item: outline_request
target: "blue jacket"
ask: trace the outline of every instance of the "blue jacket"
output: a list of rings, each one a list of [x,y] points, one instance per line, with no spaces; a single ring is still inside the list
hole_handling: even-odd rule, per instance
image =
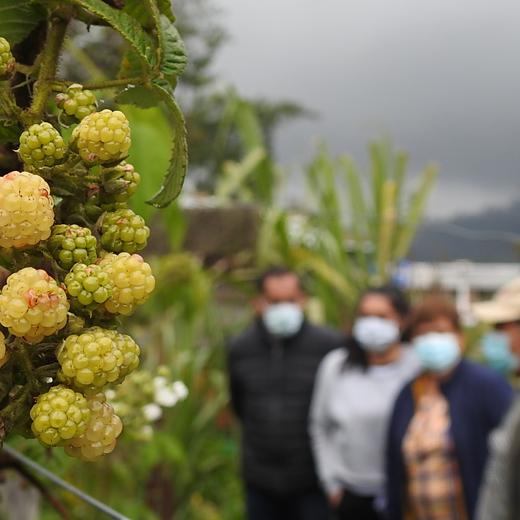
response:
[[[513,400],[513,392],[506,380],[488,368],[463,359],[455,369],[453,375],[441,385],[441,390],[449,404],[451,423],[451,432],[460,471],[467,511],[469,518],[473,518],[475,507],[488,453],[488,434],[499,425]],[[402,442],[414,413],[414,400],[411,382],[405,386],[397,398],[389,427],[387,449],[387,503],[389,520],[405,520],[406,474],[402,452]]]

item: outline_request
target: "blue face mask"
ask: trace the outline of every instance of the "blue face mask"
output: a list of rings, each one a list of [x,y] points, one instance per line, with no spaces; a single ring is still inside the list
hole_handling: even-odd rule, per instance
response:
[[[511,346],[509,336],[503,332],[497,331],[490,331],[483,336],[481,344],[483,356],[486,364],[500,373],[506,375],[514,371],[518,368],[519,362],[518,358],[511,352]]]
[[[413,341],[413,345],[422,366],[425,370],[433,372],[443,372],[448,370],[456,365],[460,358],[461,354],[457,336],[452,333],[441,333],[431,332],[416,337]]]
[[[272,304],[267,307],[262,316],[263,322],[268,332],[274,336],[283,337],[287,337],[294,336],[301,329],[304,319],[304,313],[300,306],[294,303],[287,302],[287,303]]]
[[[384,352],[393,344],[399,340],[400,331],[397,323],[393,320],[372,316],[365,316],[357,319],[354,324],[352,332],[354,338],[358,341],[362,348],[368,352],[375,353],[380,353]]]

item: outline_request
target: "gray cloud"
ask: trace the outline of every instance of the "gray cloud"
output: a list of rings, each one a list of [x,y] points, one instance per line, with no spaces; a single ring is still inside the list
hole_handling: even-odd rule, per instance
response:
[[[397,144],[411,153],[413,170],[432,160],[441,165],[441,178],[429,211],[433,215],[478,211],[483,207],[507,203],[518,196],[520,172],[520,69],[518,65],[520,3],[514,0],[422,0],[356,0],[262,0],[215,0],[224,9],[223,20],[233,38],[219,57],[215,69],[222,79],[236,84],[246,95],[294,99],[319,112],[319,119],[287,125],[280,133],[277,142],[278,155],[283,164],[300,165],[309,158],[315,138],[322,137],[334,153],[348,152],[362,161],[368,140],[382,134],[390,135]]]

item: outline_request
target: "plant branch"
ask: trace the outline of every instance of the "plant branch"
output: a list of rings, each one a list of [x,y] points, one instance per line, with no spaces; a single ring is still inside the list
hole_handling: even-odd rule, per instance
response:
[[[31,106],[29,110],[29,119],[37,121],[41,119],[44,111],[47,100],[52,90],[52,83],[56,73],[59,55],[66,33],[68,23],[67,19],[54,16],[50,20],[47,37],[45,44],[43,48],[39,72],[37,80],[35,84],[34,94]]]

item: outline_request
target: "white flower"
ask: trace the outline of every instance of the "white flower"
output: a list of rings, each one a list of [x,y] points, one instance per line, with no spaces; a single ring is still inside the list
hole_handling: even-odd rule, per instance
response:
[[[165,387],[157,389],[154,394],[154,401],[159,405],[166,407],[172,407],[176,404],[179,399],[178,395],[174,390],[172,386],[168,386],[170,387]]]
[[[113,389],[109,389],[105,391],[105,396],[107,400],[112,400],[116,397],[116,393]]]
[[[146,425],[142,426],[138,433],[140,439],[144,441],[148,441],[152,439],[154,434],[153,429],[150,425]]]
[[[154,403],[150,403],[142,407],[143,414],[146,419],[147,420],[151,422],[158,420],[162,416],[162,412],[161,407]]]
[[[179,400],[183,400],[188,396],[189,392],[187,386],[181,381],[177,381],[172,384],[172,389],[176,394]]]
[[[153,383],[154,387],[156,390],[166,387],[168,383],[168,379],[166,377],[160,376],[158,376],[153,379]]]

